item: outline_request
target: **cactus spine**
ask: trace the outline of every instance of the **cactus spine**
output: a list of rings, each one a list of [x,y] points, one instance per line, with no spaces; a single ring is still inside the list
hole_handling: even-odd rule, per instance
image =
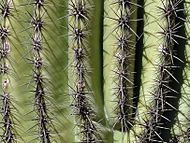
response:
[[[2,111],[1,111],[3,122],[2,120],[3,126],[3,134],[1,135],[2,139],[1,141],[5,143],[10,143],[17,142],[14,128],[13,113],[12,99],[10,95],[10,81],[11,83],[10,76],[10,62],[11,62],[10,58],[11,50],[9,38],[10,34],[10,30],[8,29],[10,20],[11,12],[13,5],[13,1],[11,0],[3,0],[1,3],[1,16],[2,20],[0,30],[1,47],[0,52],[1,60],[0,58],[1,63],[0,68],[0,73],[2,77],[3,80],[2,85],[2,92],[3,92],[1,96],[2,104]]]
[[[90,17],[90,13],[92,9],[91,2],[90,2],[86,0],[70,0],[69,5],[69,15],[68,15],[70,23],[69,22],[70,36],[71,37],[70,41],[72,44],[69,48],[73,49],[72,50],[72,56],[74,59],[73,65],[73,70],[71,70],[75,73],[72,73],[73,81],[72,79],[73,91],[72,95],[73,97],[73,102],[71,105],[73,108],[77,126],[78,127],[78,131],[77,133],[79,138],[79,142],[87,143],[100,142],[101,142],[101,140],[97,133],[97,129],[94,121],[93,120],[94,116],[94,112],[90,100],[93,97],[89,97],[93,94],[89,90],[88,76],[89,72],[88,65],[88,44],[87,40],[88,40],[89,29]]]
[[[158,66],[159,71],[158,76],[156,80],[156,86],[152,94],[154,97],[154,101],[153,106],[150,112],[150,118],[145,124],[145,129],[143,134],[140,138],[140,142],[148,143],[165,142],[169,141],[170,134],[170,130],[173,124],[178,108],[178,102],[180,95],[180,90],[182,82],[181,75],[182,77],[183,65],[184,61],[183,54],[183,50],[184,45],[180,44],[186,39],[181,35],[180,31],[183,26],[184,19],[181,17],[181,13],[183,13],[183,8],[181,8],[183,4],[183,0],[171,0],[165,1],[161,1],[163,7],[158,7],[162,12],[162,17],[165,21],[165,26],[162,26],[162,32],[159,32],[163,38],[163,42],[158,49],[160,53],[160,60]]]
[[[43,57],[42,53],[44,48],[43,45],[43,39],[44,19],[43,19],[46,12],[45,5],[45,1],[41,1],[35,0],[31,4],[33,7],[33,15],[31,15],[32,21],[31,19],[31,24],[33,29],[32,38],[32,58],[34,59],[30,59],[32,66],[33,64],[33,70],[32,68],[33,74],[34,88],[35,88],[33,92],[35,95],[34,103],[35,111],[37,115],[36,119],[37,121],[38,130],[38,134],[40,142],[45,143],[50,143],[51,141],[50,134],[50,130],[49,126],[50,122],[50,118],[48,114],[47,104],[46,106],[47,93],[45,87],[45,79],[44,70],[45,70],[43,61]]]

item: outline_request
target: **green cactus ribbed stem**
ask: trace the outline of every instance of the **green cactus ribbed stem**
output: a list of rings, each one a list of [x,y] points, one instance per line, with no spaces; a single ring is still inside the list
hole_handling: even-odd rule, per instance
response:
[[[73,0],[69,1],[69,16],[68,14],[70,21],[69,25],[70,31],[70,36],[71,38],[69,43],[71,43],[68,48],[72,49],[72,59],[73,63],[71,63],[73,67],[73,71],[72,75],[73,79],[69,81],[72,81],[71,85],[72,84],[73,85],[72,90],[73,102],[71,105],[73,108],[76,123],[78,128],[76,133],[78,137],[77,141],[85,143],[101,142],[100,136],[99,136],[97,132],[97,128],[93,120],[95,112],[94,111],[91,103],[90,102],[92,94],[90,88],[87,86],[90,86],[89,81],[89,69],[88,65],[89,59],[88,55],[89,47],[87,42],[89,30],[89,24],[91,19],[90,16],[92,8],[92,3],[86,0]]]
[[[174,123],[175,118],[178,107],[178,101],[180,97],[180,90],[182,83],[182,75],[184,64],[184,40],[186,39],[183,33],[181,33],[181,27],[184,27],[183,22],[183,15],[182,17],[183,9],[183,1],[179,0],[169,0],[167,1],[161,1],[163,6],[158,8],[162,11],[161,12],[166,24],[162,28],[163,31],[158,33],[163,37],[163,42],[158,49],[160,53],[160,60],[158,66],[158,76],[156,80],[156,86],[152,94],[154,98],[154,104],[149,112],[150,116],[150,120],[146,121],[144,126],[145,128],[144,132],[140,138],[140,142],[149,143],[168,142],[170,138],[170,130]]]
[[[131,54],[129,49],[130,43],[129,39],[131,32],[130,25],[129,27],[130,15],[130,8],[131,8],[129,3],[125,1],[121,1],[123,2],[117,6],[120,7],[120,8],[118,20],[120,20],[118,24],[118,28],[120,28],[121,33],[118,34],[118,45],[117,50],[115,56],[117,60],[117,67],[116,71],[114,71],[117,77],[118,77],[118,81],[117,86],[118,84],[118,89],[116,92],[118,99],[118,104],[116,108],[117,108],[118,116],[118,123],[119,123],[121,127],[121,131],[124,132],[128,131],[132,123],[131,124],[130,113],[131,115],[130,99],[129,94],[128,87],[131,87],[133,84],[133,82],[129,79],[130,73],[128,70],[129,68],[129,62]]]
[[[33,59],[30,60],[32,65],[33,65],[33,70],[32,68],[33,73],[34,87],[35,87],[34,91],[33,91],[35,95],[34,102],[35,111],[37,115],[37,125],[38,131],[39,141],[43,143],[51,143],[50,134],[49,123],[50,125],[50,120],[46,103],[46,98],[45,96],[47,95],[45,87],[44,65],[42,53],[44,47],[43,46],[43,32],[42,32],[44,28],[44,14],[46,13],[45,8],[45,1],[34,1],[34,3],[32,3],[33,9],[33,15],[30,17],[32,18],[31,23],[33,27],[32,44],[32,55]]]
[[[137,19],[137,13],[138,5],[136,0],[131,1],[129,0],[117,0],[113,2],[107,2],[108,7],[107,5],[106,9],[110,10],[110,11],[107,17],[107,21],[113,22],[114,28],[110,29],[111,33],[108,33],[105,43],[109,43],[109,50],[107,45],[105,45],[105,55],[108,56],[112,56],[111,62],[106,63],[107,58],[105,57],[105,66],[104,71],[105,79],[109,78],[109,81],[105,81],[105,93],[106,99],[105,97],[105,102],[115,102],[111,108],[107,110],[110,122],[114,129],[118,129],[122,132],[128,132],[132,126],[134,120],[135,112],[136,108],[132,105],[136,105],[133,95],[133,91],[135,86],[134,84],[135,54],[136,42],[138,38],[136,24],[141,19]],[[111,84],[112,89],[108,89],[109,88],[108,84]],[[108,108],[109,108],[109,104],[105,103]],[[115,121],[111,121],[113,117]],[[105,31],[109,29],[107,27]],[[114,48],[110,48],[111,45]],[[107,92],[106,90],[111,90]],[[114,35],[114,37],[110,36]],[[108,40],[112,39],[112,41]],[[108,73],[110,69],[110,73]]]
[[[0,142],[11,143],[15,142],[68,143],[74,142],[87,143],[176,143],[185,143],[190,142],[190,110],[189,106],[190,98],[190,84],[189,80],[190,70],[189,66],[190,54],[190,41],[185,32],[190,33],[189,22],[189,15],[185,15],[189,10],[190,0],[47,0],[0,0],[0,62],[1,94],[1,117]],[[183,54],[186,45],[187,57]],[[184,67],[186,71],[182,75]]]
[[[10,81],[11,83],[10,76],[10,58],[11,50],[9,38],[10,34],[10,30],[8,29],[10,17],[11,15],[11,10],[13,6],[13,1],[11,0],[6,0],[1,2],[1,18],[2,18],[0,30],[1,47],[0,52],[1,60],[0,58],[1,65],[0,70],[3,81],[2,82],[2,90],[1,97],[2,105],[1,109],[2,119],[3,128],[2,126],[3,131],[1,137],[1,142],[6,143],[11,143],[16,142],[16,134],[14,127],[15,127],[13,119],[13,114],[12,99],[10,95]]]

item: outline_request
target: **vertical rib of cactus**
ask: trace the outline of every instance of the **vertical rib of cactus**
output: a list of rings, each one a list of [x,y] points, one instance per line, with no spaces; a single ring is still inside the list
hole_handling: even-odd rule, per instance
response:
[[[163,32],[159,32],[163,37],[163,42],[159,48],[160,55],[160,59],[158,67],[159,71],[158,76],[156,80],[156,86],[153,93],[154,99],[154,104],[150,112],[150,120],[147,121],[145,125],[145,130],[143,134],[140,138],[140,142],[148,143],[153,142],[168,142],[170,137],[170,129],[174,122],[174,118],[175,118],[178,106],[178,101],[180,94],[180,90],[182,82],[181,78],[182,74],[183,67],[183,63],[180,52],[182,52],[180,48],[178,44],[181,41],[185,39],[185,37],[181,36],[179,31],[182,26],[182,21],[180,21],[179,12],[184,11],[181,8],[181,4],[183,4],[183,0],[169,0],[167,1],[161,1],[164,6],[159,8],[162,10],[163,17],[165,21],[165,27],[162,27]],[[185,45],[180,45],[181,47]]]
[[[2,120],[3,126],[3,134],[1,135],[2,139],[2,142],[8,143],[12,143],[16,141],[15,133],[13,127],[14,129],[14,124],[12,116],[12,112],[10,92],[10,82],[9,75],[10,71],[9,66],[10,59],[9,58],[11,50],[10,47],[9,38],[10,32],[8,29],[9,22],[8,21],[11,14],[11,9],[13,2],[12,0],[6,0],[1,2],[1,13],[2,21],[0,30],[1,46],[0,52],[1,56],[1,63],[0,68],[3,81],[2,86],[2,92],[4,93],[1,93],[2,107],[1,106],[2,111],[1,111],[3,118],[3,122]]]
[[[137,19],[132,19],[132,15],[134,15],[134,11],[136,12],[136,10],[132,11],[134,6],[136,7],[135,1],[126,0],[123,0],[115,2],[115,6],[118,7],[117,11],[115,12],[117,16],[117,18],[116,19],[112,18],[117,22],[115,33],[116,32],[117,45],[116,48],[114,58],[115,56],[116,62],[116,68],[114,71],[116,83],[116,88],[117,104],[116,106],[117,118],[116,124],[120,123],[120,129],[123,133],[124,132],[128,131],[132,125],[133,103],[132,99],[133,97],[133,91],[130,89],[133,89],[134,83],[134,74],[133,76],[134,68],[133,63],[135,48],[134,40],[137,35],[135,31],[135,27],[133,22],[137,21]]]
[[[44,27],[44,22],[43,18],[45,13],[45,2],[43,1],[39,1],[35,0],[33,3],[34,7],[33,12],[31,23],[33,27],[33,33],[32,42],[33,48],[32,47],[33,56],[32,54],[33,59],[31,60],[33,65],[33,73],[34,83],[35,90],[34,88],[35,100],[35,110],[37,114],[38,128],[38,135],[41,143],[50,143],[50,132],[48,126],[50,119],[48,115],[48,110],[46,104],[46,99],[45,82],[44,84],[45,80],[43,73],[43,72],[45,69],[43,67],[43,59],[42,55],[43,47],[42,41],[43,43],[43,35],[42,31]]]
[[[97,134],[97,129],[93,120],[94,116],[94,112],[92,108],[92,104],[90,102],[90,96],[92,93],[91,94],[89,90],[88,75],[89,70],[88,67],[88,45],[87,41],[89,29],[90,13],[92,7],[91,6],[89,1],[85,0],[71,0],[69,3],[69,12],[70,24],[69,22],[70,29],[70,33],[71,39],[70,43],[69,48],[72,48],[73,57],[74,57],[73,69],[74,73],[72,73],[73,79],[72,78],[73,92],[73,102],[72,106],[74,109],[74,114],[76,119],[76,123],[79,130],[78,134],[77,132],[79,138],[79,142],[88,143],[96,142],[100,142],[100,138]]]

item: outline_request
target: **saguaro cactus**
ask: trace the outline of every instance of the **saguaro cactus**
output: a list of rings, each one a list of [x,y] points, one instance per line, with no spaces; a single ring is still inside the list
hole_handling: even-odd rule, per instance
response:
[[[88,143],[128,143],[189,142],[189,130],[190,126],[189,107],[189,48],[189,0],[104,0],[35,0],[28,1],[22,0],[1,0],[0,5],[0,40],[1,44],[0,52],[1,94],[1,112],[2,128],[0,128],[1,142],[6,143],[18,142],[67,143],[75,142]]]

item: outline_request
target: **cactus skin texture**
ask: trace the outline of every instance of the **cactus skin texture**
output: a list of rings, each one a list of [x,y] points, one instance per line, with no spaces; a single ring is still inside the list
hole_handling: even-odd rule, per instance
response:
[[[2,91],[1,95],[2,107],[1,106],[2,122],[3,126],[1,127],[3,130],[2,134],[1,135],[1,142],[6,143],[12,143],[17,142],[16,136],[15,125],[13,119],[13,115],[15,111],[12,109],[14,108],[12,102],[13,102],[11,97],[10,88],[10,58],[11,50],[9,38],[11,31],[10,33],[9,26],[10,19],[13,3],[13,1],[11,0],[4,0],[6,1],[1,1],[0,7],[1,13],[1,18],[2,18],[0,30],[1,47],[0,52],[1,60],[0,58],[1,66],[0,73],[2,77]]]
[[[181,78],[184,65],[184,47],[183,43],[186,38],[180,33],[184,27],[183,22],[184,24],[184,18],[182,17],[183,13],[183,1],[179,0],[171,0],[165,1],[161,1],[163,6],[159,8],[162,14],[162,17],[165,21],[165,26],[161,26],[162,32],[159,32],[163,38],[163,42],[158,49],[160,53],[160,61],[158,65],[158,72],[159,70],[158,76],[156,80],[156,86],[153,92],[154,100],[154,104],[150,112],[150,119],[146,123],[144,132],[140,138],[141,142],[147,143],[154,142],[152,143],[161,142],[169,142],[170,130],[173,125],[177,110],[178,110],[178,102],[180,95],[180,90],[182,83],[182,78]]]
[[[113,128],[119,130],[124,133],[124,132],[128,132],[133,125],[136,109],[136,105],[137,97],[134,97],[134,92],[138,93],[138,88],[134,89],[136,83],[134,83],[134,78],[139,78],[134,76],[135,70],[135,61],[134,63],[136,49],[136,45],[139,37],[136,32],[137,28],[136,27],[136,22],[141,20],[137,18],[137,10],[139,6],[135,0],[131,1],[127,0],[117,0],[112,2],[108,2],[109,8],[111,11],[107,17],[108,21],[113,22],[114,26],[110,33],[108,35],[106,39],[108,42],[112,37],[110,36],[114,35],[113,38],[114,44],[112,45],[114,52],[109,49],[104,49],[110,52],[109,54],[112,54],[113,63],[108,63],[111,68],[112,72],[113,78],[112,82],[113,92],[107,95],[112,102],[116,102],[114,111],[114,114],[109,117],[114,119],[113,124]],[[141,57],[138,58],[141,59]]]
[[[182,143],[190,142],[190,121],[189,106],[190,96],[189,73],[184,75],[184,70],[189,71],[189,56],[184,57],[190,53],[188,32],[189,26],[188,20],[189,0],[90,0],[1,0],[0,5],[0,77],[2,81],[0,90],[1,98],[0,134],[2,143],[23,143],[27,142],[34,143],[69,143],[73,142],[82,143]],[[156,74],[153,74],[153,65],[156,69]],[[158,58],[153,56],[158,53]],[[155,84],[151,84],[153,78]],[[186,92],[182,93],[184,87]]]
[[[34,89],[33,93],[35,94],[34,105],[35,111],[37,115],[36,119],[37,121],[37,125],[38,131],[39,141],[43,143],[51,143],[51,141],[49,125],[51,121],[50,120],[46,103],[47,96],[47,92],[45,88],[45,81],[46,81],[44,73],[44,65],[42,53],[43,49],[44,49],[43,44],[43,32],[45,23],[44,20],[44,16],[46,12],[45,7],[45,1],[41,1],[35,0],[33,4],[32,2],[31,4],[33,8],[33,14],[30,14],[32,19],[31,22],[33,32],[32,35],[32,55],[33,59],[29,59],[31,64],[33,65],[33,70],[32,68],[33,74]]]
[[[89,89],[88,80],[88,73],[89,75],[88,66],[88,45],[87,41],[89,28],[90,17],[90,13],[92,9],[92,6],[91,6],[89,1],[85,0],[71,0],[69,3],[69,16],[68,14],[69,19],[71,19],[70,27],[70,31],[71,43],[73,44],[68,47],[73,49],[72,50],[74,61],[72,64],[74,73],[73,74],[74,78],[72,83],[74,87],[73,88],[72,94],[73,98],[73,102],[71,105],[73,108],[76,121],[76,122],[78,129],[77,133],[79,137],[79,142],[87,143],[100,142],[101,142],[100,136],[98,135],[97,128],[93,120],[95,113],[91,105],[90,101],[92,93]]]

